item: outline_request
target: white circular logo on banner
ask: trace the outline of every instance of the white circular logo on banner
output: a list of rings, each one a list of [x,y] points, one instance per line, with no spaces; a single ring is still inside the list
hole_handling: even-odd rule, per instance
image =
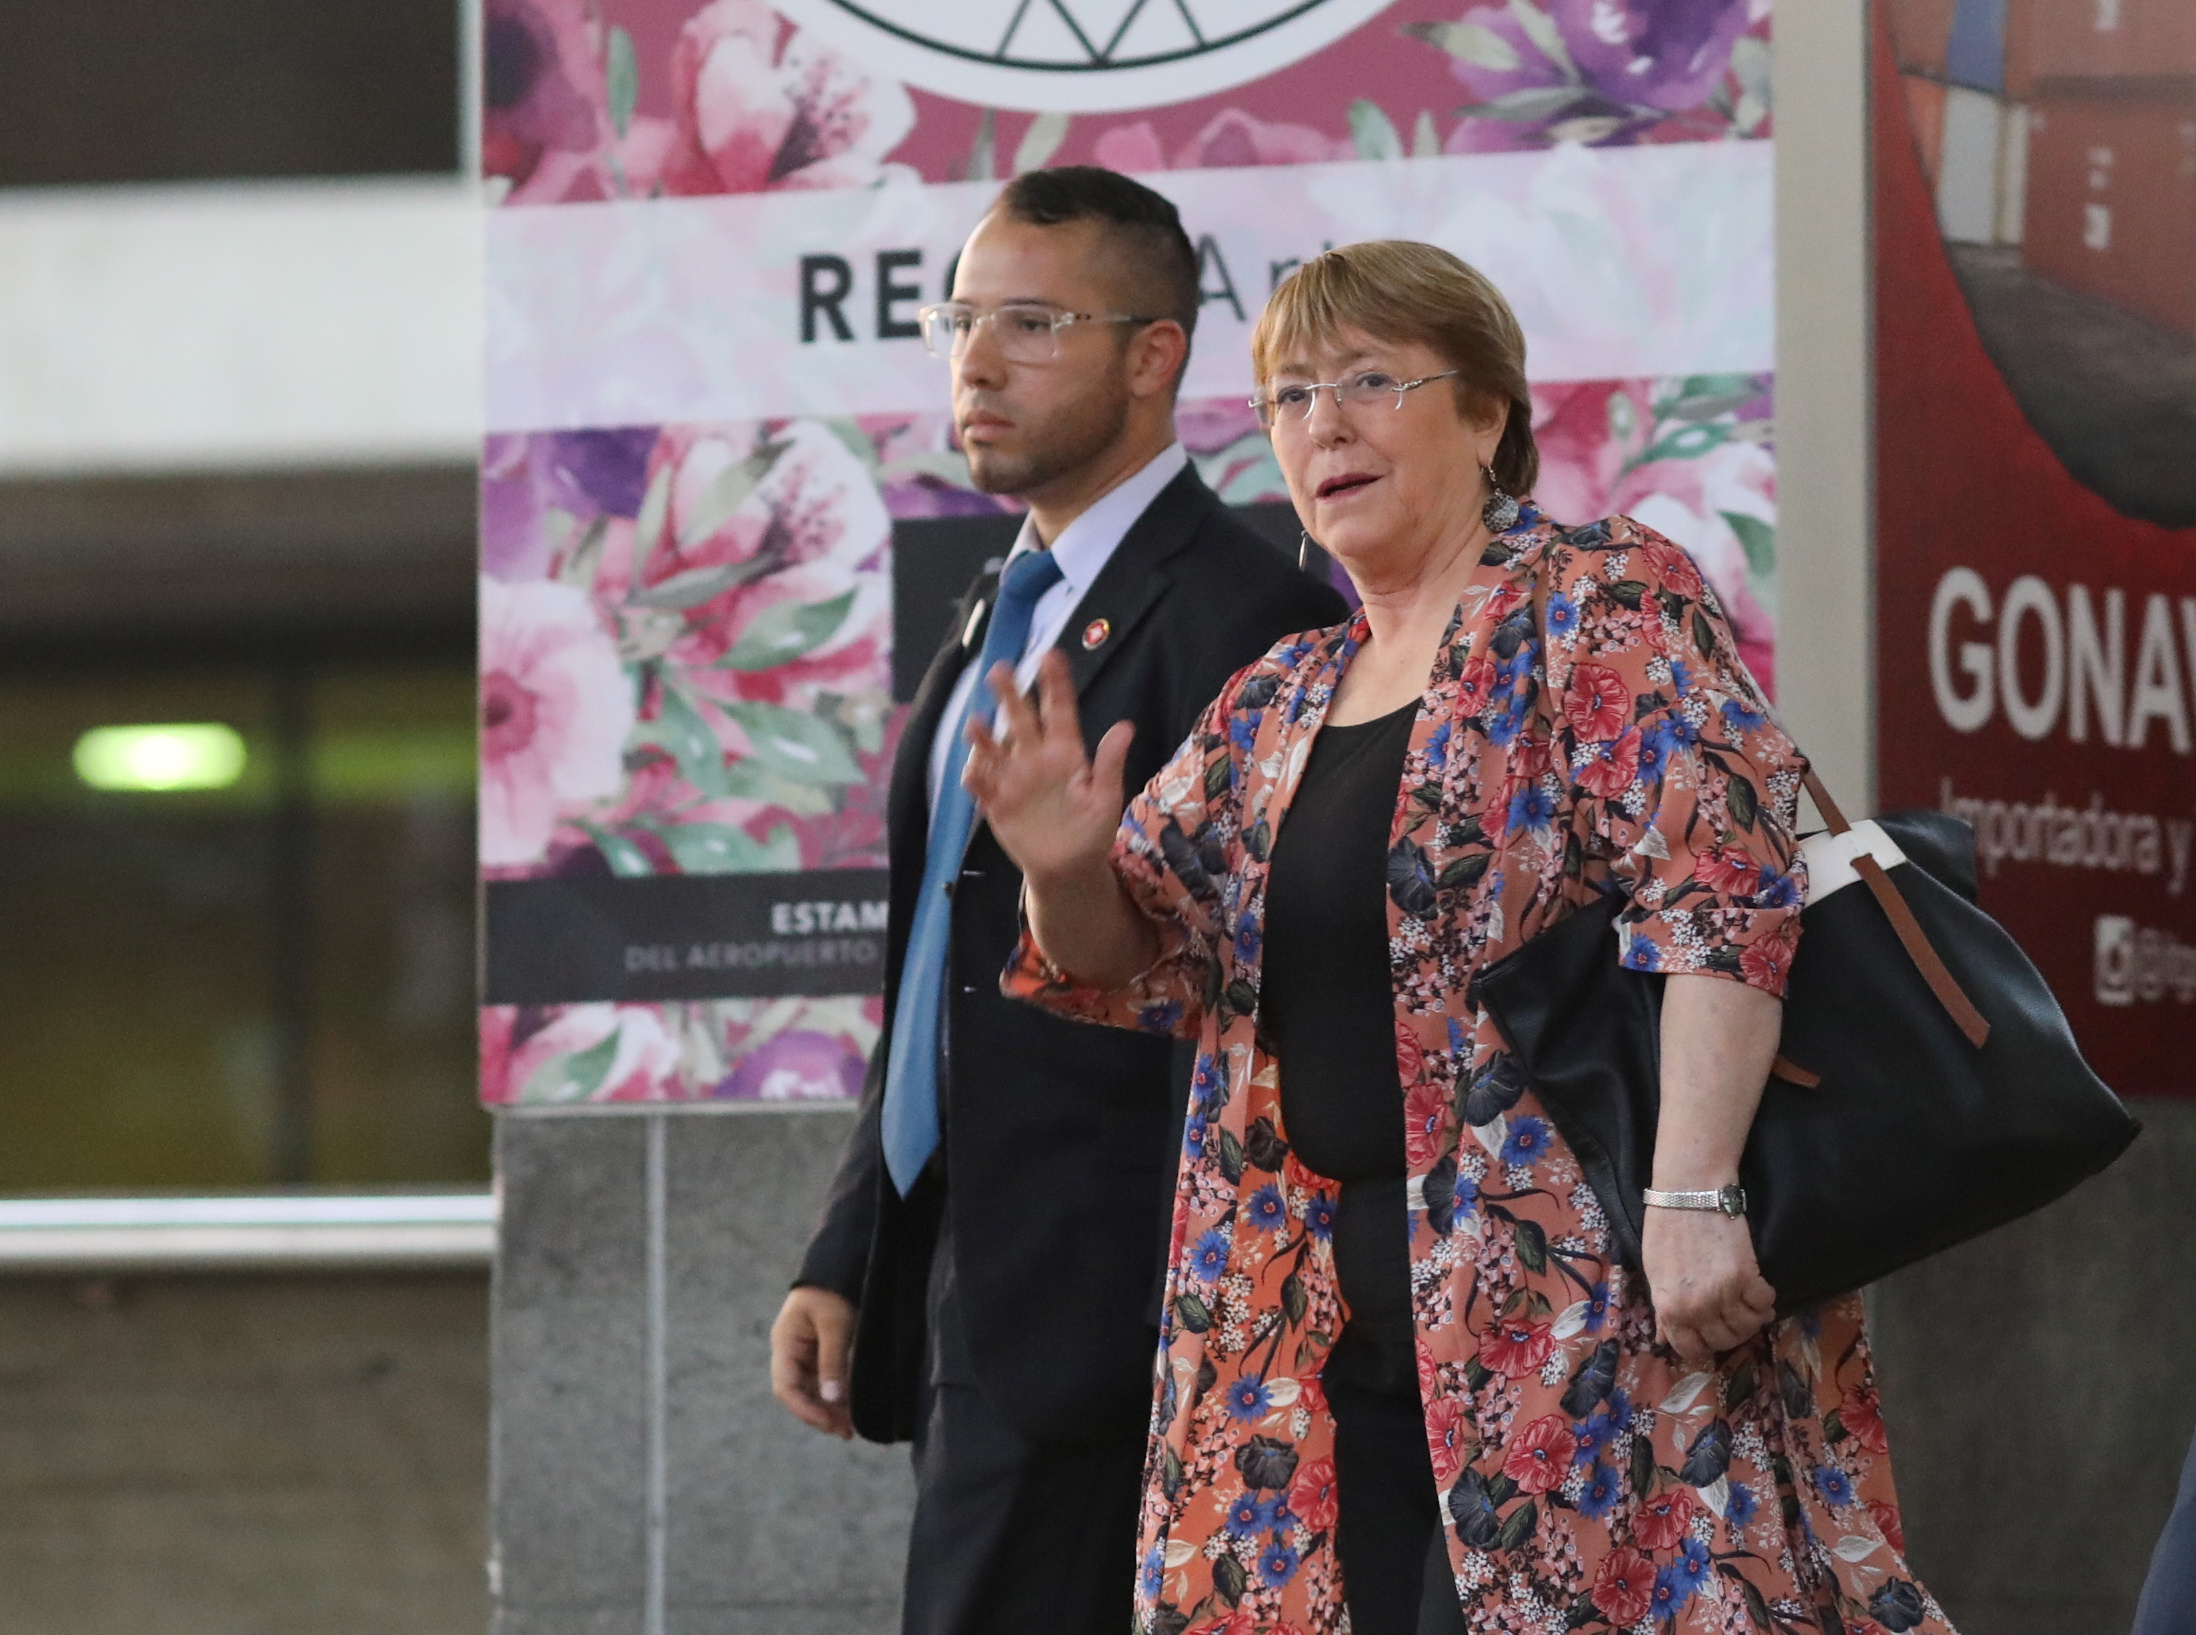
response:
[[[1152,107],[1212,95],[1298,62],[1386,8],[1392,0],[771,0],[788,18],[872,67],[922,89],[977,105],[1035,112],[1101,112]]]

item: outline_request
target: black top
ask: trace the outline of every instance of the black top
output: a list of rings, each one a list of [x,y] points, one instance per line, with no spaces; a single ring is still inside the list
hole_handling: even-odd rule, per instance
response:
[[[1353,1324],[1389,1328],[1409,1325],[1405,1128],[1398,1074],[1387,911],[1386,854],[1408,746],[1417,701],[1373,722],[1321,728],[1274,845],[1267,889],[1259,1017],[1268,1046],[1278,1062],[1284,1130],[1301,1163],[1342,1185],[1334,1239],[1337,1274]]]

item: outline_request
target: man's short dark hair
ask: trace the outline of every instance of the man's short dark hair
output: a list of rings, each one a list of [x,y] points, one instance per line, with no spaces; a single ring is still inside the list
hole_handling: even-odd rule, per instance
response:
[[[1189,336],[1194,332],[1200,301],[1198,258],[1173,203],[1158,192],[1126,176],[1097,166],[1067,166],[1023,172],[1006,187],[995,206],[1010,218],[1033,226],[1050,226],[1085,220],[1100,221],[1106,236],[1118,246],[1136,315],[1175,319]]]

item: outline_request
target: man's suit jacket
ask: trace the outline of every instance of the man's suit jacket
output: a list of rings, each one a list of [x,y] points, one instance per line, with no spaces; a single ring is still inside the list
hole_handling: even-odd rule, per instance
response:
[[[1001,996],[998,976],[1019,935],[1020,874],[979,821],[955,883],[940,1107],[947,1185],[900,1196],[885,1170],[878,1128],[888,1043],[876,1048],[855,1127],[796,1282],[836,1289],[860,1306],[850,1405],[858,1432],[877,1442],[912,1437],[926,1361],[924,1303],[940,1208],[950,1212],[956,1284],[970,1362],[989,1400],[1021,1434],[1040,1441],[1141,1433],[1150,1411],[1156,1280],[1162,1275],[1188,1057],[1168,1041],[1058,1019]],[[1068,621],[1058,646],[1069,658],[1087,745],[1124,717],[1136,723],[1125,782],[1132,794],[1164,765],[1229,678],[1286,634],[1339,622],[1345,605],[1232,516],[1190,467],[1168,485],[1131,527]],[[907,940],[927,856],[930,750],[955,680],[980,650],[997,572],[973,584],[921,685],[897,753],[887,809],[891,870],[885,1013],[889,1041]],[[1093,648],[1082,634],[1102,618],[1110,632]]]

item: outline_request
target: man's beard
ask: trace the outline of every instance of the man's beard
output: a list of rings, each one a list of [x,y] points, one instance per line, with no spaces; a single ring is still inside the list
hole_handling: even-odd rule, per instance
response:
[[[1020,496],[1042,489],[1093,460],[1122,436],[1129,413],[1128,394],[1117,391],[1103,402],[1077,406],[1042,424],[1028,441],[1027,451],[1015,457],[979,445],[966,450],[972,483],[980,492]]]

